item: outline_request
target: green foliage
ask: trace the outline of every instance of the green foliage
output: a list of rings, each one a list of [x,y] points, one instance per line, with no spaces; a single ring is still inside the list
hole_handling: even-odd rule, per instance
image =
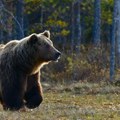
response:
[[[61,32],[62,37],[63,36],[67,36],[70,32],[71,31],[63,29]]]
[[[67,39],[67,42],[70,46],[71,41],[72,27],[72,19],[74,19],[75,29],[75,35],[74,42],[77,43],[77,41],[76,37],[78,33],[77,32],[76,20],[77,16],[77,1],[75,0],[24,0],[24,13],[25,23],[24,23],[26,28],[25,29],[25,33],[26,35],[35,32],[39,33],[40,32],[46,29],[51,30],[54,36],[54,39],[60,39],[61,41],[61,47],[64,43],[64,39]],[[92,41],[93,28],[94,8],[94,0],[82,0],[80,5],[81,17],[81,21],[82,39],[82,43],[91,43]],[[101,17],[102,23],[101,30],[102,32],[101,37],[103,41],[104,42],[108,41],[108,38],[110,30],[109,28],[112,22],[113,1],[114,0],[101,0],[101,8],[102,12]],[[15,21],[12,18],[11,20],[11,16],[6,13],[5,13],[4,17],[1,18],[2,13],[1,11],[0,18],[0,19],[4,19],[4,23],[7,26],[3,25],[2,26],[4,26],[5,32],[9,33],[10,32],[8,29],[8,28],[12,29],[14,28],[9,28],[13,26]],[[14,16],[16,11],[15,9],[16,1],[14,0],[9,0],[11,1],[4,0],[5,8],[7,8]],[[74,14],[74,18],[71,17],[73,17],[72,12],[72,3],[74,3],[74,8],[75,12]],[[7,17],[8,19],[7,24],[5,23],[6,19],[5,21],[6,14],[8,15]],[[71,39],[68,40],[68,37],[69,38]],[[3,24],[3,22],[1,22],[2,24]],[[27,23],[27,28],[26,26]],[[10,24],[11,26],[9,27]]]
[[[61,0],[63,1],[55,0],[32,0],[28,1],[30,0],[25,0],[26,5],[25,9],[25,13],[27,13],[29,18],[30,18],[30,23],[32,23],[29,28],[29,33],[31,33],[37,31],[42,31],[43,27],[44,29],[48,29],[51,30],[54,35],[54,33],[60,35],[64,37],[68,36],[70,34],[70,30],[68,30],[68,28],[69,24],[70,24],[66,18],[66,11],[67,13],[70,9],[69,2],[70,4],[71,0]],[[38,17],[34,17],[37,19],[33,19],[35,18],[31,16],[34,16],[34,14],[39,14]],[[43,9],[43,16],[41,16],[41,9]],[[43,21],[41,24],[41,19],[43,19]],[[33,23],[33,21],[38,21],[35,23]],[[48,15],[44,17],[45,14]],[[42,17],[44,18],[41,18]]]
[[[108,24],[112,24],[112,16],[113,12],[112,14],[113,8],[113,0],[102,0],[102,20],[103,22]]]
[[[43,30],[43,29],[47,29],[51,30],[54,35],[54,39],[58,39],[58,36],[62,38],[64,37],[66,38],[71,37],[72,32],[71,29],[71,25],[72,25],[71,21],[72,17],[71,8],[73,2],[77,2],[74,0],[51,0],[25,0],[25,12],[28,16],[29,22],[30,23],[28,31],[29,34],[33,32],[39,32]],[[83,24],[82,33],[82,35],[84,43],[91,43],[92,41],[93,32],[93,27],[94,9],[94,0],[85,0],[81,2],[81,24]],[[106,32],[102,32],[101,36],[103,41],[108,41],[108,37],[107,37],[109,33],[109,25],[111,25],[112,21],[113,2],[113,0],[102,0],[101,3],[101,8],[102,12],[101,16],[102,24],[101,28],[103,29],[101,30]],[[41,10],[43,10],[43,17],[41,14]],[[70,44],[70,40],[66,42]],[[75,9],[75,11],[77,14],[77,9]],[[77,42],[76,39],[75,37],[74,41]],[[64,40],[62,40],[62,45],[64,42]],[[76,18],[76,14],[74,16],[75,16],[74,21]],[[42,23],[41,21],[42,18]],[[75,6],[76,8],[76,5]]]

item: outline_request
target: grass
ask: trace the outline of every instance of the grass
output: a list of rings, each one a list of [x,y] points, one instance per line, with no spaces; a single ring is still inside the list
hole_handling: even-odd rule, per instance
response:
[[[103,84],[81,83],[78,83],[67,86],[56,85],[54,88],[50,86],[46,87],[44,87],[44,100],[42,104],[37,108],[33,110],[24,112],[19,112],[3,111],[1,106],[0,109],[0,120],[120,120],[120,87],[118,86],[109,85]]]

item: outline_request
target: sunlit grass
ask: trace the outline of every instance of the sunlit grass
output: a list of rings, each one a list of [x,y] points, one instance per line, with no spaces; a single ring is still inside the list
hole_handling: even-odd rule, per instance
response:
[[[109,85],[103,85],[93,84],[85,83],[87,84],[81,83],[82,84],[77,83],[69,86],[56,86],[53,90],[53,88],[48,90],[44,90],[44,100],[40,107],[35,109],[31,111],[21,112],[17,112],[3,111],[1,107],[0,111],[0,120],[120,120],[120,92],[119,94],[120,88],[115,86]],[[83,93],[80,92],[82,91]]]

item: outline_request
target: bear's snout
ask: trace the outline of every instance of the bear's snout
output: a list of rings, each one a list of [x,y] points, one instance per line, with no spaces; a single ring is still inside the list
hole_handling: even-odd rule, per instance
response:
[[[62,53],[58,51],[55,53],[54,60],[56,61],[60,58],[61,54]]]

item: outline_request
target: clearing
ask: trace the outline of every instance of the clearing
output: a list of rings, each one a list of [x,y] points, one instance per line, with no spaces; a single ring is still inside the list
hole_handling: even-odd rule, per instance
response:
[[[120,88],[119,86],[104,84],[86,83],[76,83],[78,84],[74,84],[67,86],[55,85],[57,86],[53,88],[50,86],[44,87],[44,100],[40,107],[30,111],[23,112],[19,112],[3,111],[1,106],[0,109],[0,120],[120,120]]]

